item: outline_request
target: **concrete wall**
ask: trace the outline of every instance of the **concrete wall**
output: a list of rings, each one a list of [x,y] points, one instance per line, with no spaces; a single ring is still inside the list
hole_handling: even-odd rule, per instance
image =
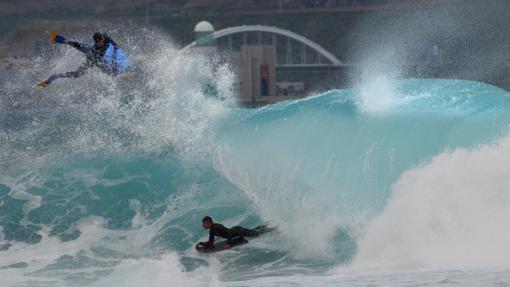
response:
[[[241,61],[240,65],[241,71],[241,92],[240,101],[243,106],[250,106],[273,102],[275,95],[275,85],[276,77],[275,73],[276,57],[276,50],[274,46],[241,46]],[[269,70],[268,85],[268,96],[261,96],[261,65],[267,65]]]

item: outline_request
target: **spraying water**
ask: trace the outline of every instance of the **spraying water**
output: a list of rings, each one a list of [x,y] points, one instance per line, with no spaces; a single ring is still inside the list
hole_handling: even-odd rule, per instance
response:
[[[507,222],[510,206],[506,176],[510,96],[506,91],[483,83],[455,80],[401,80],[380,76],[352,89],[334,90],[301,100],[284,102],[255,110],[233,109],[233,75],[227,65],[211,65],[209,60],[195,55],[181,55],[165,41],[150,49],[151,60],[140,65],[143,82],[127,78],[114,80],[92,73],[76,82],[60,81],[36,98],[28,97],[21,86],[3,84],[3,88],[0,163],[0,274],[3,286],[142,286],[307,285],[370,284],[380,281],[392,286],[407,286],[399,280],[404,275],[412,282],[428,282],[470,284],[489,281],[508,282],[510,227]],[[250,226],[266,222],[278,227],[279,233],[259,239],[242,248],[215,256],[199,256],[192,247],[205,235],[199,222],[207,214],[228,226],[240,224]],[[73,52],[66,52],[64,64],[50,65],[53,70],[72,64]],[[449,269],[461,270],[461,276]]]

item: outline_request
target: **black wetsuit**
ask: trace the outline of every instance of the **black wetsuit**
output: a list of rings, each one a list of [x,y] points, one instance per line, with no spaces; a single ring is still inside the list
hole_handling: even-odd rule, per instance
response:
[[[258,236],[263,233],[261,229],[247,229],[240,226],[235,226],[231,228],[227,228],[221,224],[216,223],[209,229],[209,240],[206,242],[200,242],[199,244],[203,246],[210,247],[214,247],[214,241],[215,235],[226,239],[229,244],[234,238],[241,237],[253,237]]]
[[[116,49],[119,46],[108,36],[104,35],[105,38],[104,43],[101,47],[96,44],[91,46],[72,41],[68,42],[69,45],[84,53],[86,55],[86,59],[85,63],[80,66],[77,70],[69,72],[64,73],[56,74],[50,77],[50,82],[58,78],[63,78],[70,77],[77,78],[83,75],[87,69],[91,67],[96,66],[102,71],[111,76],[115,76],[117,74],[111,68],[103,64],[102,59],[111,43]]]

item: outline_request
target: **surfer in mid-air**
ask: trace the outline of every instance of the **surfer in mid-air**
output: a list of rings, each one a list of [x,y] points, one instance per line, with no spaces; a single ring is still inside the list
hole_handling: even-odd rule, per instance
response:
[[[46,87],[58,78],[77,78],[83,75],[88,68],[95,66],[105,73],[111,76],[115,76],[121,74],[127,67],[127,55],[119,48],[118,44],[114,41],[105,33],[97,32],[93,34],[94,45],[87,45],[72,41],[68,41],[64,36],[56,34],[56,32],[51,32],[51,43],[67,44],[85,54],[86,60],[77,70],[69,72],[51,75],[48,79],[38,82],[37,86],[42,87]]]
[[[231,228],[227,228],[223,225],[218,223],[214,223],[210,216],[205,216],[202,220],[202,225],[204,229],[209,230],[209,240],[206,242],[199,242],[196,246],[196,250],[212,249],[215,247],[214,242],[216,236],[218,236],[227,239],[226,244],[222,247],[225,249],[229,249],[233,240],[238,240],[240,239],[244,241],[244,237],[256,237],[264,233],[272,231],[273,229],[266,226],[259,226],[253,229],[249,229],[239,226],[235,226]]]

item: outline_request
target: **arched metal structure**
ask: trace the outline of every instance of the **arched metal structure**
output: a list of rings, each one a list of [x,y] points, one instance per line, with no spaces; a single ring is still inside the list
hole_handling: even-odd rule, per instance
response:
[[[290,31],[274,27],[261,25],[246,25],[242,26],[228,28],[214,32],[211,36],[211,40],[215,40],[223,37],[240,33],[253,32],[261,32],[270,33],[287,37],[301,43],[314,50],[332,63],[330,65],[339,66],[345,65],[331,53],[326,50],[318,44],[312,41],[305,37]],[[194,41],[181,50],[185,51],[188,49],[197,45],[197,41]]]

